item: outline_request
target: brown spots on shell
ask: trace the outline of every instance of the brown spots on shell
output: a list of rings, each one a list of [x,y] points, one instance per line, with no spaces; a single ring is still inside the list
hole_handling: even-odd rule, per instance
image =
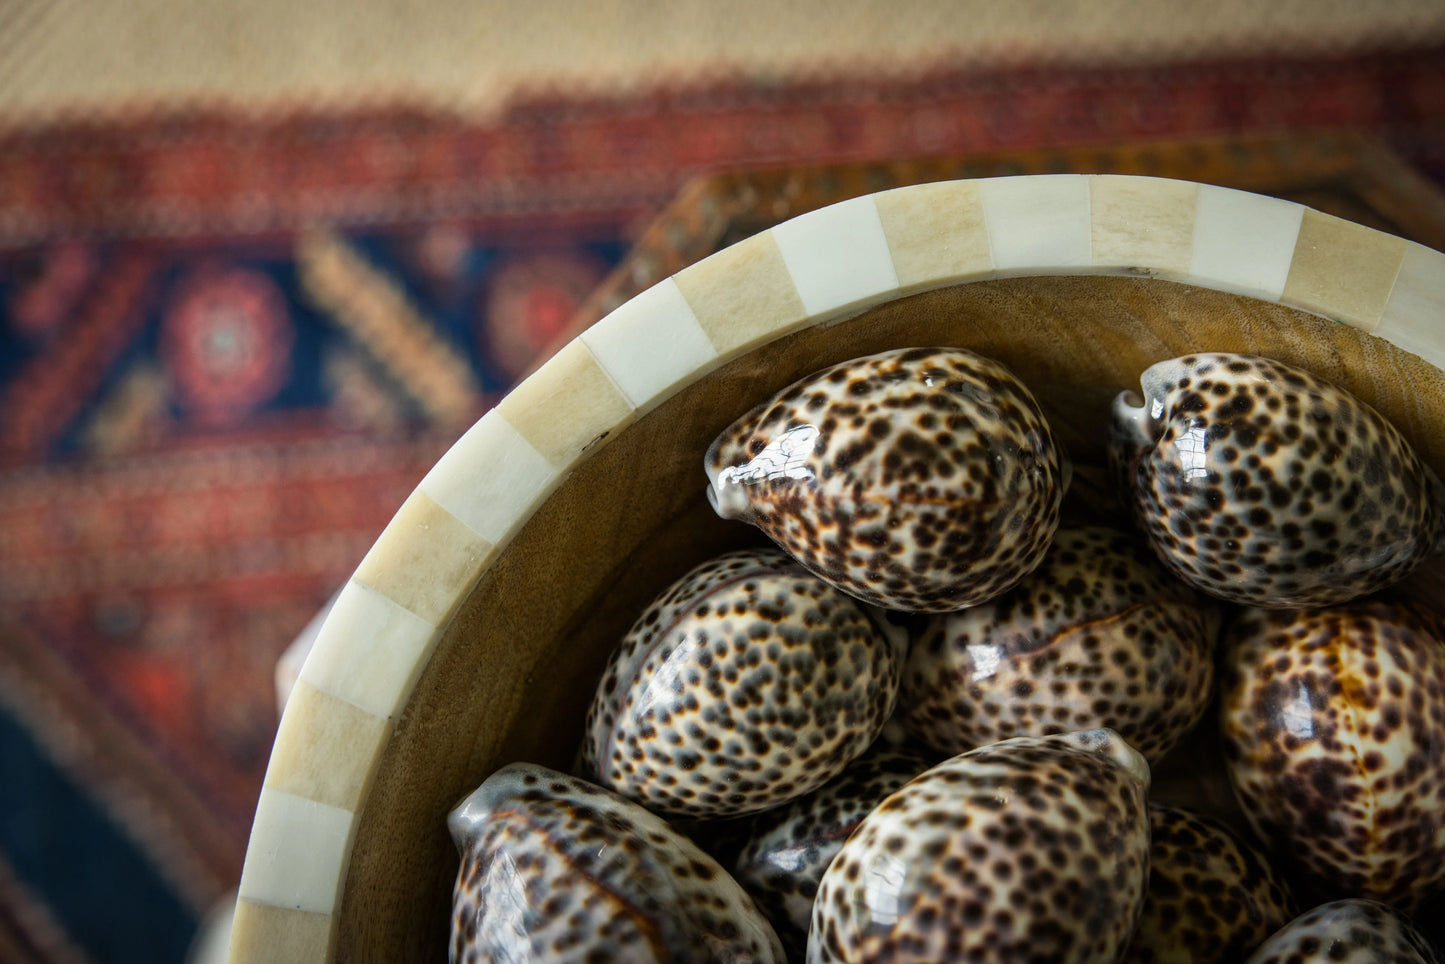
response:
[[[1112,727],[1151,761],[1160,758],[1198,721],[1212,697],[1214,641],[1219,619],[1212,605],[1162,569],[1152,555],[1120,531],[1099,527],[1061,528],[1042,564],[1013,589],[989,602],[955,613],[932,617],[910,650],[899,700],[899,716],[910,735],[941,752],[953,753],[1013,736],[1053,734],[1095,727]]]
[[[1292,366],[1260,357],[1222,354],[1193,356],[1157,364],[1144,373],[1142,408],[1123,395],[1116,404],[1110,457],[1137,517],[1163,562],[1179,575],[1214,596],[1248,605],[1284,609],[1335,604],[1382,589],[1406,575],[1431,551],[1442,530],[1441,484],[1397,430],[1374,410],[1338,387]]]
[[[783,964],[784,952],[775,933],[740,886],[711,858],[657,817],[617,795],[573,777],[530,764],[512,764],[494,773],[455,811],[450,821],[462,858],[454,890],[449,958],[453,964],[487,960],[543,960],[569,964],[606,961],[689,960]]]
[[[1137,754],[1108,730],[1005,741],[959,755],[925,772],[888,798],[862,821],[824,874],[814,905],[807,960],[812,964],[873,961],[1016,960],[1083,961],[1115,959],[1128,939],[1142,906],[1148,856],[1148,826],[1144,800],[1148,771]]]
[[[1235,964],[1290,919],[1295,909],[1286,884],[1261,854],[1221,824],[1185,809],[1149,804],[1151,834],[1149,884],[1140,922],[1122,964],[1151,964],[1186,960],[1198,964]]]
[[[1243,809],[1262,839],[1275,842],[1325,896],[1368,896],[1410,908],[1445,883],[1445,824],[1439,817],[1445,797],[1445,623],[1432,613],[1401,604],[1365,600],[1336,608],[1287,613],[1247,610],[1226,635],[1225,661],[1221,679],[1221,726],[1227,767]]]
[[[755,817],[733,864],[735,877],[769,917],[790,955],[801,961],[817,888],[826,869],[861,820],[889,795],[937,762],[936,758],[877,744],[819,790]]]
[[[1313,908],[1287,924],[1262,944],[1245,964],[1325,964],[1330,961],[1345,964],[1441,964],[1442,957],[1406,916],[1396,909],[1372,900],[1342,899]]]
[[[1041,411],[1025,386],[997,362],[957,349],[908,349],[860,358],[819,372],[754,408],[715,440],[705,460],[715,504],[722,515],[752,522],[815,574],[862,600],[888,608],[924,612],[951,611],[998,595],[1037,565],[1056,527],[1062,492],[1062,461]]]
[[[821,581],[777,549],[731,552],[695,568],[662,594],[640,618],[611,657],[588,713],[581,765],[583,774],[665,815],[723,817],[757,812],[811,791],[833,777],[868,747],[893,711],[904,652],[902,632],[869,613],[857,601]]]

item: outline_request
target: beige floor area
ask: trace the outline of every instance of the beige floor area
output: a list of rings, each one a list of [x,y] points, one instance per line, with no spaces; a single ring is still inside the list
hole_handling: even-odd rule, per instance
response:
[[[905,75],[944,64],[985,66],[1013,62],[1128,62],[1283,52],[1308,56],[1349,49],[1445,41],[1445,1],[1429,0],[886,0],[376,0],[0,0],[0,117],[22,121],[91,113],[99,109],[206,106],[264,109],[398,102],[485,116],[519,93],[552,90],[621,93],[635,86],[732,76],[763,80],[813,74]]]

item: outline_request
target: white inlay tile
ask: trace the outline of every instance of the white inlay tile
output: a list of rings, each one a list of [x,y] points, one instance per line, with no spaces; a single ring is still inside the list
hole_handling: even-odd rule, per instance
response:
[[[1201,185],[1198,190],[1198,207],[1196,212],[1190,275],[1200,282],[1220,289],[1277,301],[1285,288],[1305,208],[1292,202],[1210,185]]]
[[[300,678],[318,689],[379,717],[395,717],[408,696],[438,632],[437,628],[371,588],[353,580],[344,587],[320,629],[312,649],[301,670]]]
[[[644,410],[667,397],[680,383],[689,380],[708,364],[717,360],[717,352],[673,279],[669,278],[639,294],[582,333],[581,339],[591,350],[598,362],[637,409]]]
[[[866,196],[845,201],[805,214],[776,226],[772,232],[807,313],[816,316],[876,302],[898,289],[898,281],[877,209],[872,198]]]
[[[1445,254],[1411,241],[1408,246],[1379,324],[1374,333],[1440,367],[1445,369]]]
[[[559,472],[494,409],[486,414],[446,452],[417,488],[492,544],[501,548],[547,494],[559,477]]]
[[[355,815],[349,811],[318,803],[277,790],[261,789],[249,850],[239,885],[239,898],[253,902],[296,910],[327,914],[334,911],[355,824]]]
[[[982,179],[979,183],[994,267],[1000,277],[1040,274],[1073,273],[1091,267],[1091,210],[1089,177],[1082,175],[1031,175]]]

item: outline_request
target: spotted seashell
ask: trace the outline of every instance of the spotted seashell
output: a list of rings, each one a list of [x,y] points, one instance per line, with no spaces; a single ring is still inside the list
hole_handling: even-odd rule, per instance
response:
[[[1221,824],[1187,810],[1150,803],[1149,812],[1151,831],[1149,882],[1142,915],[1130,947],[1120,960],[1121,964],[1235,964],[1294,916],[1293,903],[1286,884],[1260,853]]]
[[[452,964],[492,961],[540,961],[574,964],[608,961],[782,964],[786,960],[778,938],[744,890],[713,860],[662,820],[633,803],[590,783],[533,764],[514,764],[498,770],[452,812],[447,824],[463,858],[454,891],[450,954]]]
[[[1159,555],[1178,575],[1219,598],[1264,608],[1297,608],[1336,604],[1384,588],[1410,572],[1438,545],[1442,531],[1441,484],[1397,430],[1373,409],[1338,387],[1290,365],[1255,356],[1211,354],[1187,356],[1151,366],[1142,375],[1143,399],[1126,392],[1115,403],[1111,455],[1126,486],[1135,513]]]
[[[710,499],[721,516],[751,522],[817,575],[858,598],[884,608],[918,612],[950,611],[979,603],[1008,589],[1039,563],[1056,528],[1064,482],[1064,464],[1036,401],[1019,380],[997,362],[963,350],[920,348],[882,353],[839,364],[799,381],[746,414],[717,438],[706,455]]]
[[[1322,905],[1304,913],[1264,942],[1245,964],[1399,964],[1445,964],[1440,954],[1400,912],[1382,903],[1364,899],[1344,899]]]
[[[1110,726],[1153,764],[1199,720],[1211,698],[1218,617],[1213,605],[1164,570],[1150,552],[1123,533],[1102,527],[1061,527],[1042,564],[1009,592],[986,603],[954,613],[933,616],[912,647],[904,671],[898,714],[910,735],[941,752],[952,753],[1015,736],[1050,734]]]
[[[825,872],[816,897],[806,959],[811,964],[834,962],[1048,961],[1062,964],[1115,960],[1127,943],[1142,909],[1148,866],[1149,828],[1145,799],[1149,777],[1143,758],[1108,729],[1061,735],[1017,738],[972,750],[931,768],[885,800],[861,822]]]
[[[819,790],[757,816],[733,866],[734,877],[752,895],[774,926],[790,955],[801,959],[812,914],[813,901],[823,873],[859,822],[889,795],[937,762],[936,758],[876,745]]]
[[[588,713],[581,765],[583,774],[661,814],[689,817],[725,817],[758,812],[818,788],[869,747],[893,711],[907,641],[898,630],[775,549],[731,552],[695,568],[662,594],[640,617],[610,659]]]
[[[1432,892],[1445,886],[1445,630],[1445,621],[1430,613],[1401,604],[1365,600],[1340,607],[1291,613],[1247,609],[1226,633],[1221,682],[1221,724],[1227,768],[1243,810],[1262,840],[1270,841],[1312,878],[1322,897],[1367,896],[1411,909]]]

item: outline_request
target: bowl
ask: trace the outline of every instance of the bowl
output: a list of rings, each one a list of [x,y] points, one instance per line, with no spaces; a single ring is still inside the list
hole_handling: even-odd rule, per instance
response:
[[[572,763],[589,697],[609,652],[651,598],[689,567],[716,553],[758,541],[753,529],[717,519],[704,496],[703,454],[714,435],[760,399],[827,364],[893,347],[959,345],[1001,360],[1036,390],[1065,442],[1083,466],[1098,455],[1104,401],[1155,361],[1205,349],[1261,354],[1299,365],[1347,388],[1392,420],[1438,473],[1445,467],[1445,254],[1284,200],[1188,182],[1125,176],[1054,175],[939,182],[859,197],[803,215],[727,248],[645,291],[571,342],[471,428],[419,483],[335,601],[286,706],[262,790],[239,890],[231,947],[232,961],[442,960],[458,859],[445,827],[446,812],[497,767],[519,759],[566,769]]]

